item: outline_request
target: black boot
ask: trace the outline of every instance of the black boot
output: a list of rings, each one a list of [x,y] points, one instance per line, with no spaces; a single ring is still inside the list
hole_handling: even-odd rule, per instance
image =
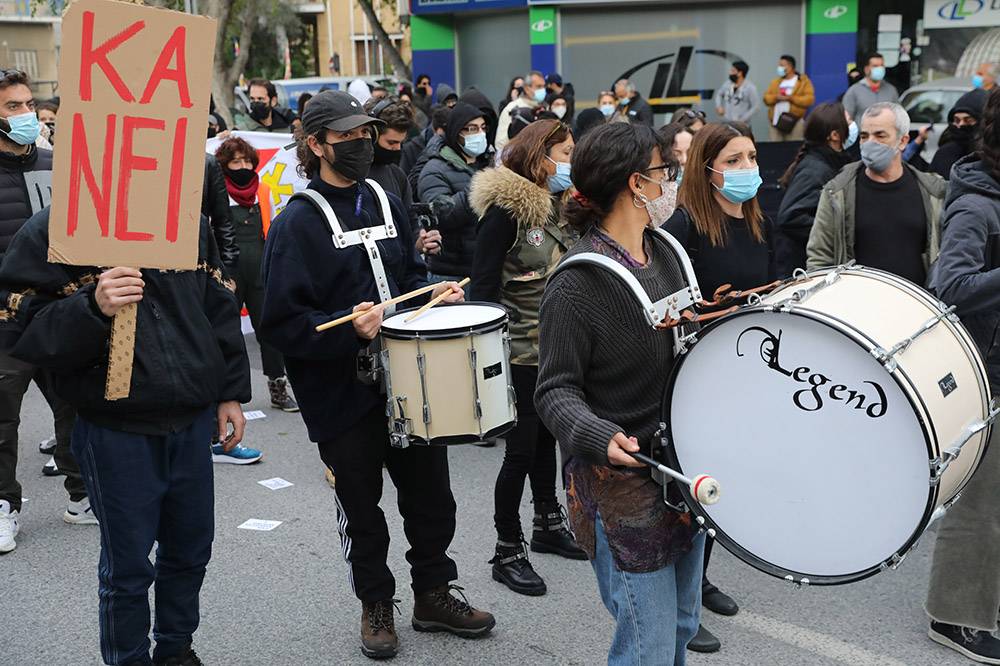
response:
[[[515,542],[498,541],[496,546],[495,555],[489,562],[493,564],[492,571],[493,579],[504,584],[514,592],[530,596],[540,596],[545,594],[547,590],[545,583],[532,567],[528,559],[523,541]]]
[[[532,552],[556,554],[568,559],[579,560],[587,560],[587,554],[577,544],[573,535],[567,527],[564,510],[558,502],[537,503],[536,511],[533,521],[533,532],[530,548]]]
[[[721,643],[718,638],[702,625],[699,625],[699,629],[697,635],[687,644],[687,649],[691,651],[703,653],[713,653],[721,650]]]

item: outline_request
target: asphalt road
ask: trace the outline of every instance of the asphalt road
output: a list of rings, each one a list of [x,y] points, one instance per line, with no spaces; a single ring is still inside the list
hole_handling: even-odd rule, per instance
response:
[[[337,537],[333,493],[327,485],[315,446],[308,442],[300,416],[270,410],[256,348],[252,347],[255,400],[245,409],[265,411],[266,418],[250,422],[247,443],[265,451],[264,461],[252,466],[216,465],[216,541],[202,596],[202,623],[194,644],[207,665],[295,665],[366,664],[358,648],[360,605],[351,595]],[[754,570],[717,547],[711,571],[712,581],[740,601],[741,613],[729,619],[707,613],[704,621],[724,642],[721,653],[690,656],[689,663],[698,666],[900,665],[937,666],[972,663],[928,640],[923,610],[933,537],[928,534],[900,568],[850,586],[798,589]],[[473,603],[496,614],[498,625],[491,637],[475,641],[415,633],[407,622],[412,606],[404,557],[405,543],[389,477],[383,502],[393,538],[389,563],[397,578],[402,615],[396,619],[403,645],[396,664],[602,664],[613,624],[601,603],[589,564],[537,554],[531,559],[550,587],[547,595],[536,598],[518,596],[491,580],[488,561],[495,537],[492,528],[492,488],[503,450],[463,446],[450,450],[453,489],[459,506],[457,535],[449,552],[459,564],[461,581]],[[27,498],[17,550],[0,558],[0,666],[99,665],[96,568],[99,548],[97,528],[65,525],[60,518],[67,498],[59,479],[44,477],[37,442],[51,434],[51,416],[39,393],[32,387],[22,413],[19,476]],[[275,530],[261,533],[236,528],[251,518],[283,521]],[[256,483],[277,476],[295,485],[274,491]],[[525,527],[530,525],[530,504],[522,506]]]

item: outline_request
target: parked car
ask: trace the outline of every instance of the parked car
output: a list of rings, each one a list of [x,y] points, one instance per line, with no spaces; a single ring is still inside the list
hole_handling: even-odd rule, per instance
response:
[[[351,82],[357,79],[363,80],[370,85],[381,85],[393,91],[398,82],[395,78],[380,76],[361,76],[359,77],[311,77],[305,78],[272,80],[277,92],[278,105],[289,108],[298,114],[300,110],[298,106],[298,98],[304,93],[317,94],[321,89],[340,90],[346,90]],[[244,88],[236,87],[234,91],[236,104],[249,109],[249,101]]]
[[[948,113],[962,95],[972,90],[969,77],[955,77],[931,81],[914,86],[905,91],[900,98],[900,103],[908,112],[911,122],[911,139],[915,131],[929,125],[934,128],[928,136],[921,155],[929,163],[937,149],[939,136],[948,126]]]

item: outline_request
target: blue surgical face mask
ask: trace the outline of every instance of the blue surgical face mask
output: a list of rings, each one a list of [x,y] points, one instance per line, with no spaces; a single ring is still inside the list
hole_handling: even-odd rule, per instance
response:
[[[631,100],[629,100],[631,99],[627,97],[618,100],[618,104],[622,106],[624,106],[628,105]]]
[[[540,88],[535,90],[533,95],[535,101],[540,103],[544,101],[546,97],[546,92],[545,88]]]
[[[727,200],[733,203],[743,203],[755,197],[760,186],[763,182],[759,174],[759,168],[755,166],[751,168],[730,170],[720,172],[708,166],[709,170],[723,175],[724,183],[722,187],[715,187]]]
[[[556,173],[548,178],[548,185],[551,193],[555,193],[562,192],[568,189],[572,186],[571,175],[571,164],[567,162],[557,162],[548,157],[545,157],[556,165]]]
[[[600,110],[605,117],[609,117],[614,114],[616,107],[612,104],[605,104],[600,106]]]
[[[786,76],[786,68],[783,66],[779,66],[776,68],[776,72],[779,77],[783,77]]]
[[[683,178],[684,168],[683,166],[679,166],[677,170],[676,181],[678,187],[680,187]]]
[[[848,136],[843,143],[843,149],[847,149],[853,146],[857,141],[859,134],[859,128],[856,122],[851,121],[848,130]]]
[[[875,82],[880,82],[884,79],[886,71],[885,67],[881,66],[871,67],[870,79]]]
[[[482,132],[474,135],[464,137],[464,142],[463,151],[471,157],[478,157],[486,152],[488,146],[486,134]]]
[[[978,74],[974,74],[972,78],[972,84],[974,88],[979,89],[984,86],[984,77]]]
[[[40,131],[40,126],[35,112],[31,111],[25,113],[5,118],[11,128],[9,132],[3,132],[10,140],[19,145],[26,146],[34,143],[38,138]]]

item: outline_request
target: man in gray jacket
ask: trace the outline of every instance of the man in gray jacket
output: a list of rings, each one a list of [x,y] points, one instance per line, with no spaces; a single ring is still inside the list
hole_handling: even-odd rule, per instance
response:
[[[884,81],[886,70],[883,56],[877,52],[868,57],[864,68],[865,78],[850,86],[844,95],[842,102],[851,120],[856,120],[870,107],[874,104],[882,102],[897,102],[899,98],[898,90],[890,83]]]
[[[729,75],[729,80],[722,85],[715,94],[714,101],[717,114],[726,120],[744,123],[750,123],[761,102],[761,98],[755,85],[747,78],[749,67],[747,63],[740,60],[732,63]]]
[[[942,206],[948,183],[936,174],[923,173],[904,163],[901,154],[909,139],[909,116],[899,104],[879,103],[870,107],[862,116],[860,135],[862,162],[849,164],[823,188],[807,247],[807,267],[811,270],[839,265],[854,260],[863,265],[888,271],[921,285],[925,283],[928,269],[936,258],[939,250]]]

